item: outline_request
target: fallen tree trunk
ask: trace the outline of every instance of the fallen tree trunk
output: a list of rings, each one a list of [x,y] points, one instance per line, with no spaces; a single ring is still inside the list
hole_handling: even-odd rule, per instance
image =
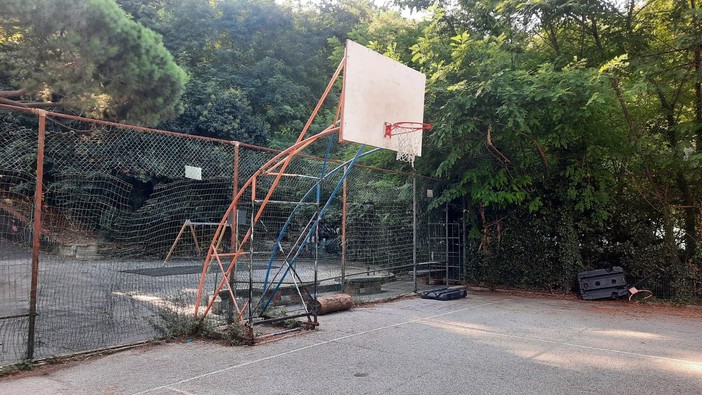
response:
[[[310,304],[316,303],[317,314],[321,315],[336,311],[347,310],[351,308],[353,303],[350,295],[346,294],[338,294],[332,295],[322,296],[318,297],[316,301],[311,301]]]

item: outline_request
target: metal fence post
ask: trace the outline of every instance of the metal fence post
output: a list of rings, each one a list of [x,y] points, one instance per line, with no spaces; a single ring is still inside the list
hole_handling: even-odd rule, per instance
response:
[[[414,292],[416,293],[418,288],[417,287],[417,202],[416,173],[413,176],[413,204],[412,211],[413,219],[412,217],[413,225],[413,247],[412,251],[413,257],[413,276]]]
[[[240,143],[235,141],[234,145],[233,172],[232,199],[235,203],[234,198],[239,193],[239,180],[240,156],[239,158],[240,150]],[[231,238],[230,252],[236,252],[238,249],[238,225],[239,221],[238,216],[238,208],[236,204],[233,207],[230,226]]]
[[[448,202],[445,205],[445,248],[446,270],[446,277],[445,282],[446,286],[449,286],[449,242],[449,207]]]
[[[342,217],[341,240],[341,292],[345,292],[346,259],[347,247],[346,232],[347,234],[347,180],[345,177],[343,181],[342,192]],[[343,172],[346,173],[348,170],[348,166],[344,166]]]
[[[27,352],[27,359],[31,361],[34,357],[35,345],[36,314],[37,316],[37,295],[38,281],[40,240],[41,234],[41,222],[43,187],[43,177],[45,138],[46,112],[42,110],[35,110],[38,117],[38,135],[37,156],[34,203],[33,222],[32,259],[32,266],[30,294]]]
[[[467,213],[466,204],[466,199],[464,195],[462,198],[462,209],[461,214],[462,228],[460,244],[462,248],[461,255],[462,258],[461,263],[461,281],[465,282],[467,278],[467,260],[468,254],[467,250],[466,217],[466,211]]]

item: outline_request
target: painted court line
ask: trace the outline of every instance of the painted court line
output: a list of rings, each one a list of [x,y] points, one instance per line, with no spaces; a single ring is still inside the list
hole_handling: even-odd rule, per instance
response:
[[[398,327],[409,324],[416,323],[480,307],[496,304],[501,302],[488,302],[451,311],[401,322],[372,329],[339,337],[281,353],[234,365],[196,376],[181,380],[168,384],[156,387],[135,393],[134,395],[144,394],[161,389],[176,390],[172,387],[195,380],[218,374],[235,369],[286,356],[295,353],[324,345],[359,336],[375,332]]]
[[[182,390],[178,389],[168,386],[164,386],[163,389],[165,389],[178,393],[185,395],[193,395],[192,393]]]

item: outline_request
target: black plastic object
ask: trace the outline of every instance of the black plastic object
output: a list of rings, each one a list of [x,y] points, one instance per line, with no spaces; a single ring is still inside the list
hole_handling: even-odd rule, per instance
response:
[[[424,291],[419,294],[422,299],[431,299],[440,300],[444,301],[457,299],[466,297],[467,293],[466,289],[462,288],[441,288],[437,289]]]
[[[623,268],[615,266],[610,268],[593,270],[579,273],[577,277],[581,298],[585,300],[605,299],[610,298],[615,299],[627,295],[628,289]]]

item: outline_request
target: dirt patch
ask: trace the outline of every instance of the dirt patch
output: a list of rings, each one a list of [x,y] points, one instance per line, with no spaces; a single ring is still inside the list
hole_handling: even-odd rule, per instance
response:
[[[580,299],[575,293],[551,293],[547,292],[517,289],[503,289],[489,290],[488,288],[476,287],[469,287],[469,292],[482,293],[498,293],[522,297],[555,300],[568,300],[576,302],[581,305],[583,309],[603,314],[619,315],[635,317],[651,317],[670,316],[694,319],[702,319],[702,306],[696,305],[686,305],[682,306],[659,300],[651,300],[644,302],[630,302],[624,298],[617,300],[606,299],[589,301]]]
[[[581,300],[574,294],[569,292],[565,293],[561,292],[548,292],[544,291],[510,288],[500,288],[492,290],[488,288],[475,286],[468,286],[467,288],[469,292],[484,293],[499,293],[512,295],[521,297],[534,298],[545,298],[557,300]]]
[[[652,317],[669,316],[694,319],[698,320],[702,318],[702,307],[698,306],[679,306],[667,303],[659,302],[635,303],[622,300],[618,301],[608,300],[602,301],[583,301],[583,304],[587,303],[587,309],[599,313],[637,317]]]

